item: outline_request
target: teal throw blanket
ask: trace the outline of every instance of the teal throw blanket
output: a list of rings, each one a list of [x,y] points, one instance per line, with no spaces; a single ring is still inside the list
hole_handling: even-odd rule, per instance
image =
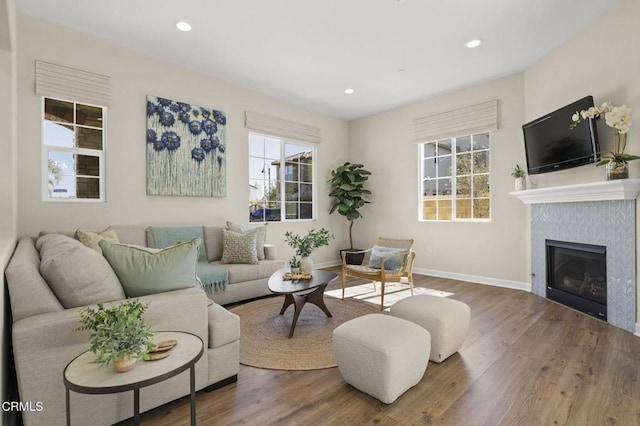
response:
[[[213,265],[208,263],[204,243],[198,247],[199,253],[196,268],[197,275],[201,282],[204,290],[208,293],[223,291],[228,287],[228,270],[222,267]],[[150,227],[151,233],[155,248],[164,248],[173,245],[177,242],[186,242],[198,238],[204,242],[204,234],[202,226],[194,226],[192,227]]]

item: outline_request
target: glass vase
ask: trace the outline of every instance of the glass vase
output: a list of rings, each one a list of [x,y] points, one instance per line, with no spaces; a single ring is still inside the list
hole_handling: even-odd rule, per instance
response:
[[[629,176],[628,162],[624,161],[620,161],[616,162],[615,161],[611,161],[606,164],[606,179],[608,180],[627,179]]]

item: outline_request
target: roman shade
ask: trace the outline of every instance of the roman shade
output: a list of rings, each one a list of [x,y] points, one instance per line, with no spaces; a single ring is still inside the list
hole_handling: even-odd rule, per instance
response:
[[[494,100],[469,106],[454,110],[437,114],[414,119],[412,127],[412,141],[415,143],[421,143],[440,139],[473,134],[477,133],[494,131],[498,129],[497,106],[499,101]]]
[[[79,102],[100,106],[109,106],[111,102],[111,78],[106,76],[37,60],[35,62],[35,73],[36,77],[35,88],[36,94],[46,97]]]
[[[245,111],[245,126],[250,129],[270,135],[277,136],[299,141],[318,143],[321,141],[320,134],[320,128],[303,124],[255,112]]]

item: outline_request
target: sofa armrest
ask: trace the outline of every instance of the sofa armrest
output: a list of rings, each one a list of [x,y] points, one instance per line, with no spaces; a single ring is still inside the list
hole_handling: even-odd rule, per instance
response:
[[[229,311],[223,307],[213,302],[208,308],[209,314],[208,318],[209,324],[209,348],[217,348],[240,339],[240,320],[239,316]]]
[[[265,259],[268,260],[277,260],[277,250],[275,245],[267,244],[264,245],[265,255]]]

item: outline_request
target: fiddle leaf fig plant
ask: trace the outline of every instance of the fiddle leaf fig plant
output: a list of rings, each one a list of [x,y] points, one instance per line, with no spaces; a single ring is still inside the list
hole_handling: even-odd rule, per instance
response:
[[[90,346],[90,351],[99,356],[93,363],[108,364],[119,359],[130,358],[137,358],[148,359],[148,352],[156,347],[152,340],[153,334],[142,317],[148,306],[135,299],[130,299],[121,304],[106,307],[102,304],[97,304],[97,309],[92,307],[84,307],[80,309],[80,325],[75,331],[90,330],[89,340]]]
[[[336,212],[343,216],[350,222],[349,231],[350,250],[354,249],[352,234],[352,230],[354,221],[362,216],[359,210],[366,204],[371,203],[365,197],[371,195],[371,191],[363,187],[369,178],[371,172],[365,169],[363,165],[355,163],[345,162],[344,164],[331,171],[332,176],[330,181],[331,187],[330,196],[335,198],[330,210],[330,214]]]

